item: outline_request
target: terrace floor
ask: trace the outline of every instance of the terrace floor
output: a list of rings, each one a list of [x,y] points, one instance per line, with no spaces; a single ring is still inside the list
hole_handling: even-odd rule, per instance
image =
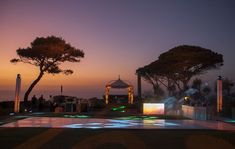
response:
[[[112,119],[90,118],[73,118],[53,117],[30,117],[23,119],[13,122],[1,125],[0,126],[1,127],[5,127],[9,128],[16,127],[22,128],[20,127],[31,127],[54,128],[76,128],[99,129],[105,128],[130,129],[203,129],[216,130],[235,131],[235,125],[231,123],[227,123],[219,121],[210,121],[188,120],[172,120],[156,119],[150,120],[152,119],[147,119],[139,120],[123,118],[117,119]]]

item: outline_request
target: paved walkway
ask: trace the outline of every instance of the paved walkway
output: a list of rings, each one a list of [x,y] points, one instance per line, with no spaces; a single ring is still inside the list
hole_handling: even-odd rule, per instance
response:
[[[127,120],[107,119],[85,118],[84,119],[76,118],[65,118],[45,117],[32,117],[24,119],[2,125],[0,127],[33,127],[56,128],[86,128],[90,129],[111,128],[134,129],[201,129],[220,130],[235,131],[235,126],[234,124],[226,123],[218,121],[209,121],[187,120]]]

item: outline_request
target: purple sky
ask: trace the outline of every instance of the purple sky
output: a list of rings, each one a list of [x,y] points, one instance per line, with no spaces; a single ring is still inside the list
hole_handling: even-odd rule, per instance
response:
[[[27,47],[36,37],[54,35],[62,37],[76,47],[83,49],[85,53],[85,57],[80,64],[65,64],[64,67],[72,68],[76,72],[71,76],[55,76],[47,75],[38,85],[34,90],[47,90],[56,92],[61,84],[65,86],[69,94],[86,97],[101,96],[104,91],[104,85],[111,80],[116,79],[120,74],[123,79],[130,80],[135,87],[136,81],[135,70],[139,67],[143,66],[157,59],[160,53],[164,52],[173,47],[183,44],[195,45],[211,49],[216,52],[223,54],[225,62],[221,70],[212,71],[202,77],[204,81],[213,82],[216,78],[216,76],[221,75],[229,78],[235,80],[234,70],[235,42],[235,0],[229,0],[140,0],[42,0],[38,1],[34,0],[0,0],[0,67],[2,71],[0,75],[0,90],[14,90],[16,73],[21,73],[23,80],[23,91],[37,75],[36,69],[25,64],[20,64],[16,66],[9,63],[10,59],[16,56],[15,50],[20,47]],[[144,84],[144,90],[149,90],[150,86]],[[33,71],[25,71],[30,69]]]

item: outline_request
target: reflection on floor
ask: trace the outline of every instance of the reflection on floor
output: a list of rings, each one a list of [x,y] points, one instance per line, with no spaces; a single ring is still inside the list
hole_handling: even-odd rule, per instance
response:
[[[30,117],[25,119],[10,123],[2,125],[0,127],[37,127],[58,128],[88,128],[92,129],[107,128],[112,128],[133,129],[205,129],[226,130],[231,130],[235,131],[235,125],[218,121],[208,121],[186,120],[159,120],[161,119],[154,120],[135,120],[105,119],[87,118],[83,119],[75,118],[66,118],[44,117]]]

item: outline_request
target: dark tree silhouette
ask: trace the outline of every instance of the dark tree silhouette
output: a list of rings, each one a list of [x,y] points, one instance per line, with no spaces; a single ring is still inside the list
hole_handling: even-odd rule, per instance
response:
[[[205,95],[208,96],[210,94],[211,90],[211,89],[207,84],[202,90]]]
[[[201,92],[201,90],[202,80],[198,78],[196,78],[193,80],[192,87],[198,90],[200,94]]]
[[[159,65],[155,63],[152,63],[148,65],[138,69],[137,71],[136,69],[136,73],[140,74],[146,81],[152,85],[154,93],[154,95],[163,95],[163,90],[162,90],[160,85],[163,84],[165,86],[167,85],[164,83],[164,79],[166,79],[161,75],[161,71],[158,70],[162,68],[160,67],[159,66]]]
[[[193,76],[206,72],[207,70],[219,68],[223,65],[223,56],[208,49],[203,48],[196,46],[183,45],[171,49],[168,51],[160,55],[157,60],[147,65],[136,70],[136,73],[139,74],[146,80],[152,84],[156,85],[163,84],[168,90],[170,86],[175,85],[178,89],[180,91],[186,90],[188,87],[188,83]]]
[[[229,96],[232,88],[234,85],[233,81],[232,81],[227,78],[225,78],[222,82],[222,87],[225,92],[226,90],[226,94]]]
[[[39,74],[37,78],[34,80],[25,93],[24,98],[24,103],[27,107],[28,97],[29,95],[32,90],[37,83],[38,83],[45,73],[54,74],[64,73],[64,74],[68,75],[73,73],[73,71],[69,69],[65,70],[62,69],[58,66],[62,63],[67,62],[80,62],[80,58],[84,58],[84,53],[83,51],[72,46],[63,39],[59,37],[51,36],[45,38],[43,37],[38,37],[32,42],[30,47],[24,48],[20,48],[16,51],[19,58],[15,58],[10,61],[13,63],[22,62],[36,66],[39,70]]]
[[[184,45],[173,48],[166,52],[161,54],[159,57],[159,60],[167,63],[169,67],[170,71],[168,72],[173,75],[172,76],[176,75],[176,79],[183,83],[183,89],[187,89],[188,85],[188,83],[193,76],[206,72],[207,70],[219,68],[223,65],[223,56],[208,49],[203,48],[198,46],[194,46]]]

